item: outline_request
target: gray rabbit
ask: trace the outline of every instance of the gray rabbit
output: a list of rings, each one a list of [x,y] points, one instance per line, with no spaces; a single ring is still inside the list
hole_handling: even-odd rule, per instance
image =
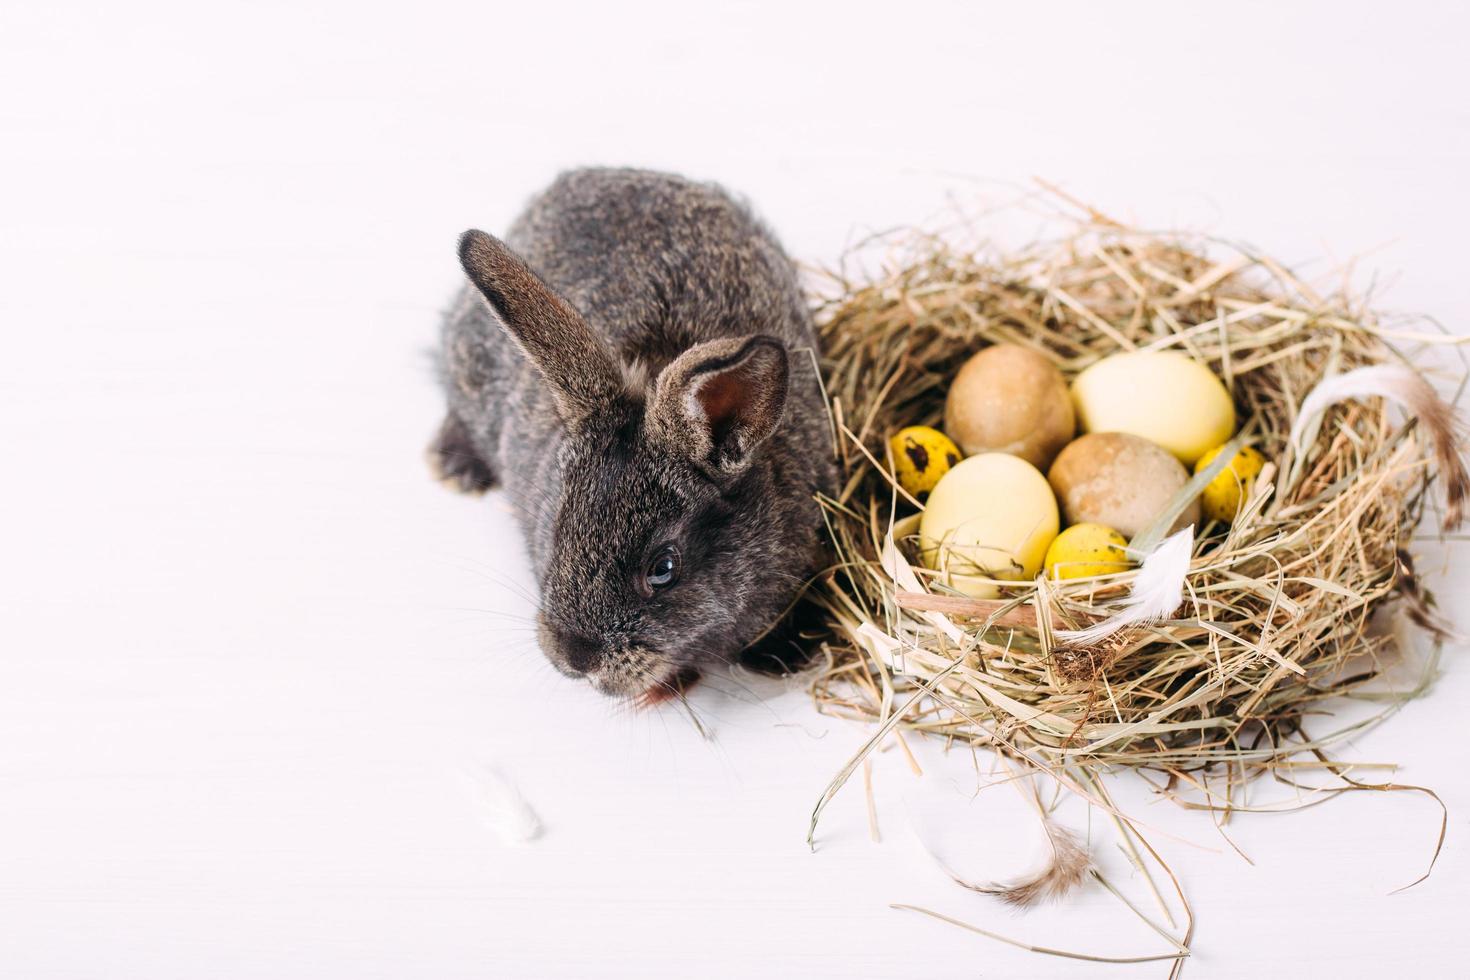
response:
[[[431,448],[431,460],[446,483],[471,493],[503,485],[516,508],[541,591],[537,633],[546,656],[564,674],[588,678],[600,692],[656,702],[672,696],[771,633],[822,559],[819,491],[831,492],[835,475],[826,413],[813,364],[817,341],[791,262],[770,232],[746,208],[717,186],[635,169],[587,169],[565,173],[533,200],[502,241],[476,230],[462,236],[458,253],[469,282],[443,323],[441,364],[449,412]]]

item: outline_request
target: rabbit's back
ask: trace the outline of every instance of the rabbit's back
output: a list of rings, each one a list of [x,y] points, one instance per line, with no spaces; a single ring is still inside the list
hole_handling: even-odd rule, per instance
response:
[[[693,344],[719,337],[736,337],[760,331],[777,337],[796,349],[815,345],[792,263],[771,234],[746,207],[717,186],[660,173],[628,169],[584,169],[564,173],[533,201],[507,235],[507,240],[552,287],[573,303],[625,363],[639,363],[652,375]]]

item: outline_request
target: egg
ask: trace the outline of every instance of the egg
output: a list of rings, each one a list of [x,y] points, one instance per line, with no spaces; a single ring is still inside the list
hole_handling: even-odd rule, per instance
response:
[[[1096,523],[1080,523],[1064,529],[1048,548],[1043,562],[1049,577],[1058,580],[1106,575],[1126,570],[1130,565],[1126,553],[1127,540],[1114,529]]]
[[[1156,520],[1175,493],[1187,483],[1188,474],[1176,458],[1148,440],[1127,433],[1109,432],[1086,434],[1064,448],[1047,475],[1068,524],[1093,523],[1111,527],[1130,539]],[[1176,530],[1198,522],[1200,510],[1197,498],[1183,511],[1170,530]]]
[[[1234,520],[1241,505],[1248,496],[1255,479],[1264,467],[1265,460],[1261,453],[1248,445],[1240,449],[1231,460],[1204,488],[1201,495],[1201,501],[1205,515],[1214,520],[1228,523]],[[1207,468],[1224,447],[1219,446],[1202,455],[1194,467],[1196,474]]]
[[[961,367],[947,394],[944,427],[966,454],[1001,452],[1013,454],[1044,470],[1075,434],[1076,427],[1074,409],[1064,378],[1051,361],[1029,348],[1012,344],[996,344],[975,354]]]
[[[1059,530],[1059,513],[1053,493],[1042,473],[1024,459],[1008,454],[988,453],[966,458],[947,473],[933,490],[920,520],[919,535],[923,560],[928,567],[944,573],[943,580],[953,588],[977,598],[997,597],[1000,587],[987,579],[1030,581],[1039,572],[1047,549]]]
[[[1186,465],[1192,465],[1206,451],[1227,441],[1234,431],[1236,419],[1233,400],[1218,377],[1204,365],[1178,352],[1129,352],[1106,357],[1086,369],[1074,380],[1071,391],[1081,428],[1086,432],[1125,432],[1147,439],[1166,449]]]
[[[960,450],[947,436],[935,429],[924,426],[912,426],[900,430],[890,440],[895,475],[903,489],[922,502],[939,481],[961,458]]]

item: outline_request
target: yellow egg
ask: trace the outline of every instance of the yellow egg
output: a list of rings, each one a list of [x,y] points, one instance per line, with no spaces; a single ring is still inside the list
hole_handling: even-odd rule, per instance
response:
[[[1057,535],[1059,520],[1057,504],[1045,477],[1029,462],[1008,454],[986,453],[965,459],[948,472],[933,490],[920,521],[919,535],[923,559],[928,567],[944,573],[943,580],[955,589],[980,599],[998,596],[1000,588],[989,579],[1029,581],[1039,572],[1048,546]]]
[[[1205,487],[1201,495],[1201,501],[1205,514],[1211,519],[1224,522],[1232,522],[1249,493],[1255,478],[1263,469],[1265,460],[1261,453],[1248,445],[1238,451],[1227,466],[1216,475]],[[1196,474],[1207,468],[1224,447],[1218,446],[1201,456],[1195,466]]]
[[[1126,570],[1129,564],[1125,550],[1127,543],[1123,536],[1111,528],[1096,523],[1080,523],[1067,528],[1055,539],[1047,550],[1044,563],[1049,576],[1054,579],[1082,578],[1110,574]]]
[[[1191,465],[1209,449],[1227,441],[1235,430],[1234,401],[1217,376],[1203,364],[1177,352],[1130,352],[1104,358],[1077,375],[1071,390],[1081,428],[1086,432],[1124,432],[1146,438],[1167,450],[1186,465]]]
[[[922,426],[912,426],[900,430],[890,441],[896,477],[903,488],[922,503],[943,476],[961,459],[960,451],[948,437],[933,428]]]

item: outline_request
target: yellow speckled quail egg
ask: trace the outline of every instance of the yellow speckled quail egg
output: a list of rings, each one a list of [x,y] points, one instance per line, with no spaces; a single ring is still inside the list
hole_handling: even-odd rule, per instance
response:
[[[1080,523],[1064,529],[1048,548],[1044,564],[1050,578],[1059,580],[1107,575],[1127,570],[1130,566],[1126,553],[1127,540],[1114,529],[1096,523]]]
[[[1060,525],[1057,504],[1045,477],[1034,466],[1019,457],[1001,453],[986,453],[965,459],[947,473],[933,490],[921,518],[919,532],[923,560],[928,567],[944,573],[943,580],[953,588],[979,599],[999,596],[999,586],[990,579],[1021,581],[1033,579],[1040,569],[1048,546],[1056,536]]]
[[[911,426],[901,430],[891,438],[890,443],[895,473],[899,483],[906,491],[922,502],[939,481],[962,458],[959,449],[946,435],[932,428],[924,426]]]
[[[1262,471],[1265,461],[1261,453],[1252,447],[1246,446],[1240,449],[1231,460],[1204,488],[1201,495],[1201,501],[1205,514],[1211,519],[1223,522],[1233,522],[1241,505],[1248,496],[1255,479]],[[1195,473],[1199,473],[1210,465],[1224,447],[1220,445],[1201,456],[1195,466]]]
[[[1088,367],[1074,380],[1071,391],[1080,424],[1084,432],[1125,432],[1144,438],[1166,449],[1188,467],[1208,450],[1227,441],[1234,431],[1236,419],[1233,400],[1218,377],[1206,366],[1176,351],[1122,353],[1110,356]]]

